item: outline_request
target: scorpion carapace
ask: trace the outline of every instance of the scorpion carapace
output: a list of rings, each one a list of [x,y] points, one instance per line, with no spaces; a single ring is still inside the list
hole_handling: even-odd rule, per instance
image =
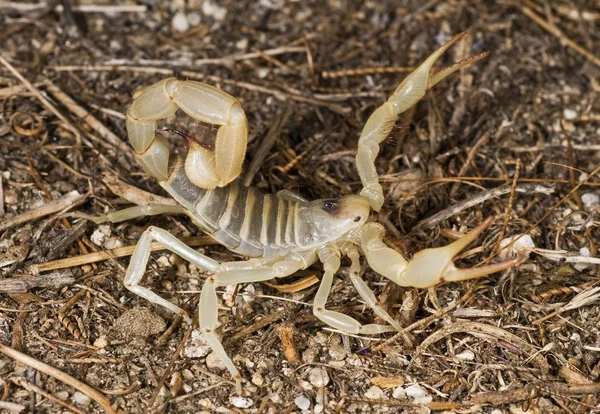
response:
[[[520,257],[470,269],[457,269],[452,259],[492,224],[494,218],[489,218],[456,241],[445,247],[421,250],[409,261],[383,242],[384,227],[368,217],[370,210],[380,211],[384,200],[375,165],[380,143],[388,136],[399,114],[414,106],[434,85],[457,70],[486,56],[482,54],[463,60],[431,76],[432,65],[450,46],[465,34],[456,36],[432,54],[398,86],[389,99],[370,116],[359,138],[356,165],[363,187],[361,194],[309,202],[287,191],[271,195],[242,185],[236,179],[240,174],[246,149],[248,128],[245,113],[237,100],[219,89],[199,82],[165,79],[135,94],[127,113],[127,127],[130,141],[142,166],[179,202],[180,206],[151,205],[135,207],[97,218],[81,215],[96,222],[111,221],[116,222],[139,216],[166,213],[181,213],[190,216],[195,223],[227,248],[252,258],[246,261],[220,263],[192,249],[165,230],[152,226],[143,233],[132,256],[124,281],[129,290],[190,320],[187,312],[140,284],[149,259],[152,239],[210,274],[202,288],[199,305],[199,328],[208,344],[222,359],[235,380],[237,392],[242,393],[241,378],[238,370],[223,348],[216,334],[218,310],[217,287],[232,284],[264,281],[293,274],[319,260],[323,263],[324,273],[314,300],[313,313],[322,322],[345,333],[360,334],[377,334],[402,328],[378,303],[374,294],[360,276],[360,250],[374,271],[400,285],[424,288],[446,281],[457,281],[480,277],[518,265],[524,258]],[[213,152],[191,141],[187,157],[172,156],[167,139],[156,132],[157,122],[179,110],[198,120],[219,125]],[[350,258],[350,279],[361,297],[386,324],[362,324],[348,315],[326,309],[327,299],[342,256]]]

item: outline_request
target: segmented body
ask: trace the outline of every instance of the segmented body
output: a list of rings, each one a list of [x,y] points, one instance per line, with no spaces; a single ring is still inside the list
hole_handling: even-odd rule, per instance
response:
[[[266,194],[254,187],[246,187],[239,180],[235,180],[226,186],[213,189],[204,189],[192,184],[185,172],[182,161],[175,161],[175,166],[168,180],[160,182],[161,186],[186,209],[199,227],[221,244],[230,250],[249,257],[281,257],[290,252],[310,250],[329,241],[328,235],[320,234],[313,229],[313,222],[302,213],[311,204],[298,198],[286,197],[282,193]]]

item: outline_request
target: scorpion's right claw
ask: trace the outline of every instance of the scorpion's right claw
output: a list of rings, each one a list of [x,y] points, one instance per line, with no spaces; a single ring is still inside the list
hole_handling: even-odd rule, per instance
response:
[[[520,255],[512,259],[505,260],[498,263],[477,267],[461,269],[454,265],[453,260],[459,253],[471,243],[476,240],[478,236],[494,222],[494,217],[488,217],[485,221],[449,245],[442,247],[425,249],[416,253],[410,261],[406,261],[401,254],[385,245],[382,240],[382,228],[377,224],[368,224],[365,228],[361,242],[368,262],[372,269],[400,285],[421,288],[427,288],[446,281],[459,281],[477,278],[481,277],[517,266],[525,260],[525,256]]]

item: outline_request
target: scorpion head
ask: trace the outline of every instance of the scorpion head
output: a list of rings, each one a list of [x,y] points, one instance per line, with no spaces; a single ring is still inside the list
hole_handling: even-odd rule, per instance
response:
[[[305,221],[309,228],[310,233],[314,240],[335,240],[347,233],[355,229],[362,227],[369,217],[370,211],[370,203],[368,199],[364,197],[356,195],[347,195],[339,198],[331,199],[323,199],[310,202],[301,212]]]

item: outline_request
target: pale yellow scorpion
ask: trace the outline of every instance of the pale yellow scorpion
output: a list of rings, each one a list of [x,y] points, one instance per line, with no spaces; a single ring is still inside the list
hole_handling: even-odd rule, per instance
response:
[[[209,345],[222,360],[235,380],[238,394],[242,391],[240,373],[224,349],[216,334],[218,311],[217,287],[234,284],[265,281],[290,275],[319,261],[323,263],[324,273],[314,300],[313,313],[323,323],[346,333],[371,335],[401,329],[400,325],[378,304],[374,294],[360,276],[360,250],[374,271],[400,285],[426,288],[444,281],[457,281],[481,277],[520,264],[520,257],[476,268],[462,269],[455,267],[452,258],[478,237],[494,221],[491,217],[448,246],[421,250],[409,262],[398,252],[384,244],[384,226],[370,219],[370,210],[380,211],[384,199],[374,162],[379,152],[379,145],[389,134],[399,114],[414,106],[430,88],[449,75],[483,57],[479,55],[463,60],[431,76],[432,64],[465,33],[456,36],[432,54],[398,86],[389,99],[370,116],[359,138],[356,165],[363,187],[359,195],[347,195],[334,199],[308,201],[290,192],[284,191],[274,194],[264,194],[256,188],[246,187],[238,181],[246,151],[248,130],[245,113],[237,100],[219,89],[199,82],[170,78],[160,81],[136,94],[126,114],[129,139],[141,164],[181,206],[149,205],[130,208],[97,218],[81,215],[98,223],[106,221],[116,222],[140,216],[167,213],[186,214],[205,232],[232,251],[251,258],[246,261],[220,263],[194,250],[163,229],[151,226],[142,235],[132,256],[124,281],[126,288],[138,295],[183,316],[187,323],[192,322],[187,312],[140,284],[149,259],[151,242],[155,240],[171,251],[211,274],[202,287],[199,305],[199,329]],[[179,109],[199,121],[219,125],[213,152],[188,139],[189,150],[185,158],[171,154],[169,141],[157,132],[157,121],[175,113]],[[348,315],[326,309],[327,299],[342,256],[347,256],[351,263],[349,277],[364,302],[387,324],[362,324]]]

